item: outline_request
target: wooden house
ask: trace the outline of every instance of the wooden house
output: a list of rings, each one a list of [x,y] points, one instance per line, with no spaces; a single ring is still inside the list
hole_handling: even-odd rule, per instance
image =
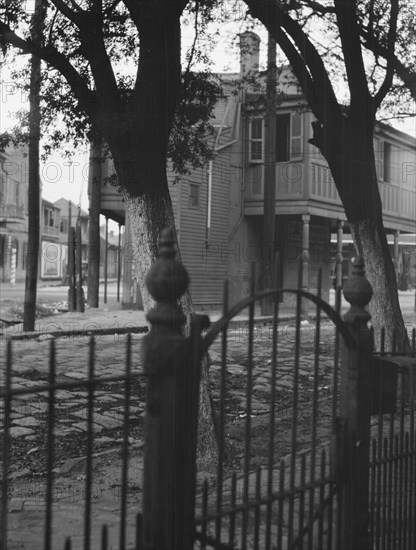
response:
[[[257,280],[262,280],[262,255],[279,253],[281,260],[281,279],[285,287],[296,285],[296,273],[301,255],[307,259],[307,286],[312,290],[316,288],[318,267],[323,267],[324,297],[328,298],[330,280],[334,270],[334,249],[331,245],[331,234],[340,241],[348,229],[344,211],[327,164],[317,148],[311,145],[313,115],[298,88],[289,67],[281,67],[277,86],[275,188],[275,242],[273,246],[263,238],[265,156],[264,152],[265,114],[264,102],[265,74],[259,72],[259,37],[250,31],[241,35],[240,74],[220,74],[224,93],[218,100],[213,121],[215,135],[212,144],[214,156],[208,164],[176,182],[174,173],[170,171],[168,177],[182,259],[190,274],[192,299],[198,309],[221,309],[223,281],[228,277],[232,302],[248,294],[249,275],[253,262]],[[392,251],[399,269],[398,247],[401,234],[416,234],[416,139],[384,124],[376,124],[374,141],[385,228],[393,243]],[[129,220],[124,218],[124,205],[116,189],[107,183],[101,186],[101,212],[118,221],[126,222],[125,242],[129,242]],[[125,264],[123,302],[126,306],[131,302],[132,266]],[[344,256],[352,254],[350,246],[344,246]],[[106,174],[114,170],[107,160]]]

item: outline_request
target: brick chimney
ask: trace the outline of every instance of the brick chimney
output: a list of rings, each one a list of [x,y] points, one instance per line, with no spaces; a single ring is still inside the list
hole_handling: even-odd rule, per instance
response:
[[[240,76],[242,77],[246,76],[250,72],[257,72],[259,69],[259,60],[260,38],[257,34],[251,31],[246,31],[240,35]]]

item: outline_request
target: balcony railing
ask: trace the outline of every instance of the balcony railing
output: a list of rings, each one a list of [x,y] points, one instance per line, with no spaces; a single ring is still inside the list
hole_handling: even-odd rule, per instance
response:
[[[288,162],[286,163],[276,163],[275,170],[276,192],[276,200],[283,199],[292,199],[303,198],[304,172],[304,163]],[[248,164],[245,169],[245,176],[244,176],[246,192],[246,200],[251,200],[255,201],[263,198],[264,182],[264,164]]]
[[[310,165],[310,170],[305,174],[306,163],[276,163],[276,201],[288,199],[314,200],[343,208],[329,168],[324,162],[317,162],[313,161]],[[390,183],[379,181],[379,188],[383,206],[383,214],[407,220],[416,220],[416,188],[405,181]],[[245,200],[249,202],[263,200],[264,184],[264,164],[253,164],[246,167],[244,180],[245,184]]]
[[[59,237],[60,232],[58,227],[44,226],[40,229],[42,229],[42,236],[46,236]]]

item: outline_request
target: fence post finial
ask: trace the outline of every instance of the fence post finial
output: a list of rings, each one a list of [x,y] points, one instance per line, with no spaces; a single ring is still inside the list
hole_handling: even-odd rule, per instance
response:
[[[348,324],[360,320],[363,324],[370,320],[371,316],[364,308],[370,302],[373,292],[371,285],[365,276],[364,263],[362,258],[358,256],[352,260],[352,271],[344,287],[343,292],[345,298],[351,305],[350,310],[345,314],[344,319]]]
[[[340,418],[345,426],[343,453],[343,473],[340,488],[342,507],[341,532],[341,550],[349,550],[353,548],[369,548],[369,478],[370,416],[371,373],[372,333],[368,325],[371,315],[365,308],[370,301],[373,293],[371,285],[365,277],[363,258],[358,257],[353,260],[352,270],[343,290],[344,298],[352,305],[343,318],[356,342],[356,346],[348,346],[343,342],[342,349],[340,411]]]
[[[189,283],[189,278],[186,269],[180,262],[176,260],[175,241],[173,231],[167,228],[162,231],[159,242],[159,256],[150,268],[146,278],[146,282],[149,292],[156,302],[155,306],[147,315],[148,320],[152,323],[156,323],[169,324],[173,323],[181,325],[185,322],[186,318],[179,307],[177,303],[179,299],[187,290]]]

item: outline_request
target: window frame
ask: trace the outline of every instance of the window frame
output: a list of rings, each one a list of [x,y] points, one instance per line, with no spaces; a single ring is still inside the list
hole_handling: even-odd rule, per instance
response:
[[[190,182],[189,185],[188,206],[190,208],[199,209],[200,207],[200,186],[198,183]],[[197,192],[195,196],[193,196],[192,191],[193,189],[197,190]],[[196,199],[196,204],[193,204],[193,199]]]
[[[249,125],[249,134],[248,138],[249,142],[249,149],[248,153],[249,157],[249,163],[254,164],[264,163],[264,116],[257,115],[250,118]],[[259,137],[253,138],[253,122],[261,121],[261,136]],[[261,147],[261,158],[253,158],[253,152],[252,147],[253,143],[260,143]]]

